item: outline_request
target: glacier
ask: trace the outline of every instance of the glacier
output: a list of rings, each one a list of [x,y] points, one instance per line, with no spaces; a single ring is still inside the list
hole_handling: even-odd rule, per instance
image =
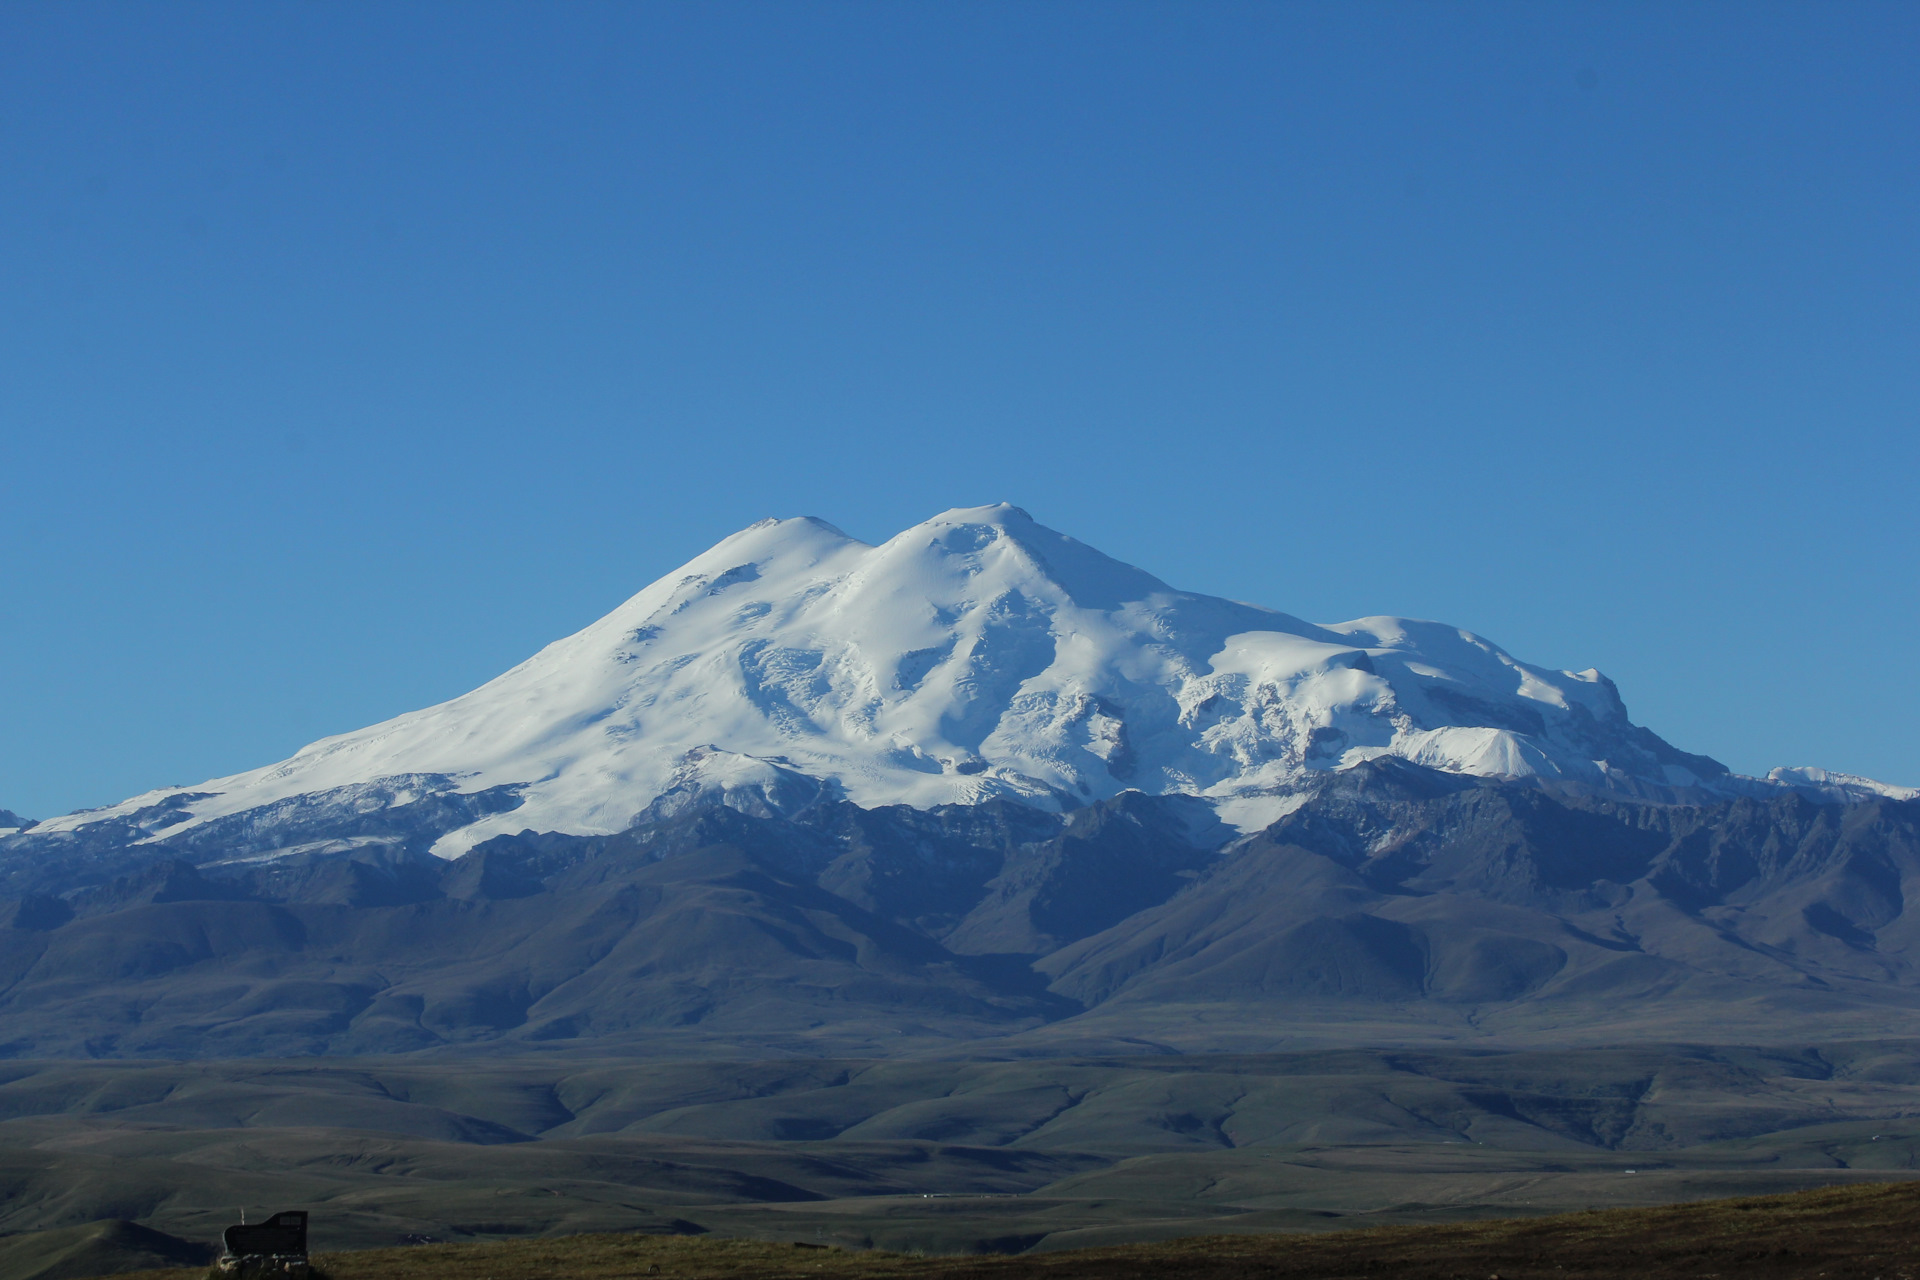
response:
[[[1920,791],[1805,767],[1745,779],[1632,723],[1615,685],[1597,671],[1555,671],[1521,662],[1487,639],[1442,623],[1380,616],[1321,626],[1259,606],[1186,593],[1002,505],[948,510],[875,547],[815,518],[766,519],[727,538],[590,625],[460,698],[312,744],[273,765],[36,824],[40,840],[112,822],[154,841],[250,815],[320,805],[353,814],[417,802],[424,796],[488,798],[453,810],[460,825],[436,834],[432,852],[454,858],[490,837],[527,830],[606,835],[703,799],[789,816],[823,800],[922,808],[1005,799],[1057,812],[1132,790],[1204,797],[1233,828],[1259,830],[1297,805],[1303,780],[1386,756],[1461,775],[1559,780],[1641,796],[1692,790],[1915,798]]]

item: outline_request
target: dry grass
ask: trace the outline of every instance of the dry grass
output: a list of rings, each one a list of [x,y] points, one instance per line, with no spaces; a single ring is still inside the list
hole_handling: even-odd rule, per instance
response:
[[[437,1245],[322,1255],[317,1261],[331,1280],[795,1280],[1097,1280],[1345,1280],[1348,1276],[1408,1280],[1651,1280],[1784,1280],[1788,1277],[1833,1280],[1917,1280],[1920,1276],[1920,1183],[1833,1188],[1790,1195],[1441,1226],[1397,1226],[1336,1233],[1197,1237],[1163,1243],[1012,1256],[918,1256],[755,1241],[631,1235],[593,1235],[486,1244]],[[141,1280],[202,1280],[196,1271],[140,1272]]]

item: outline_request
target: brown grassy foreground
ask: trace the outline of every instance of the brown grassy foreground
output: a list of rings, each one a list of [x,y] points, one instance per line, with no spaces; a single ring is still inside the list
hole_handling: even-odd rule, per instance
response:
[[[647,1277],[725,1280],[1165,1280],[1171,1276],[1211,1280],[1368,1277],[1401,1280],[1611,1280],[1825,1278],[1829,1280],[1916,1280],[1920,1275],[1920,1183],[1827,1188],[1798,1194],[1439,1226],[1394,1226],[1336,1233],[1198,1237],[1162,1243],[1012,1256],[917,1256],[732,1239],[606,1234],[497,1243],[422,1246],[321,1255],[316,1261],[332,1280],[641,1280]],[[201,1280],[201,1271],[176,1270],[135,1273],[146,1280]]]

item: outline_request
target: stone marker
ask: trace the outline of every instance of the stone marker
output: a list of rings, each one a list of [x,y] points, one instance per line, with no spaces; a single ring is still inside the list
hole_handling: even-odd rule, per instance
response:
[[[224,1254],[215,1262],[209,1280],[309,1280],[311,1270],[307,1247],[307,1211],[282,1211],[260,1224],[241,1224],[228,1227],[223,1233]]]

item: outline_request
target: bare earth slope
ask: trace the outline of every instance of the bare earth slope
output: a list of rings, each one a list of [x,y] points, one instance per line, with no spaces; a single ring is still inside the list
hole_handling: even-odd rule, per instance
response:
[[[87,859],[40,856],[3,871],[17,897],[0,908],[0,1054],[203,1057],[396,1052],[455,1046],[599,1045],[645,1056],[970,1052],[1005,1054],[1454,1042],[1570,1044],[1920,1035],[1920,976],[1908,900],[1920,882],[1920,804],[1884,799],[1832,804],[1788,792],[1767,800],[1651,801],[1537,781],[1473,779],[1383,760],[1322,777],[1291,812],[1254,836],[1237,836],[1198,798],[1127,793],[1058,816],[1008,801],[925,810],[820,803],[799,817],[745,813],[709,798],[607,837],[500,836],[451,861],[377,834],[266,859],[211,859],[190,841],[79,890],[53,891],[95,873]]]

